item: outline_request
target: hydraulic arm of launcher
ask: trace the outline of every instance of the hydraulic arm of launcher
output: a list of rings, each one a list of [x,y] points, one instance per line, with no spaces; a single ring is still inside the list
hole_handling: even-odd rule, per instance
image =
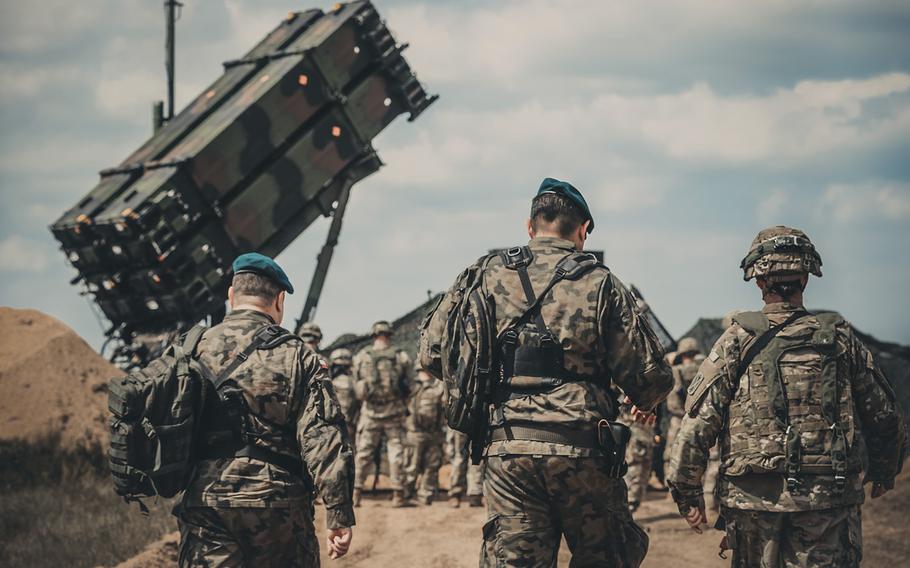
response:
[[[299,333],[303,324],[312,320],[321,295],[328,269],[331,262],[342,226],[343,218],[354,181],[350,178],[346,178],[340,191],[326,241],[317,258],[317,265],[312,278],[305,304],[300,317],[296,322],[295,333]]]

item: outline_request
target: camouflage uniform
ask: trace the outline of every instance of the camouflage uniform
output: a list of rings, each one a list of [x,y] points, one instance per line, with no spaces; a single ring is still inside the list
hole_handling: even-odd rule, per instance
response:
[[[464,496],[475,499],[473,503],[477,503],[476,499],[482,495],[482,466],[471,464],[468,453],[468,435],[453,429],[447,429],[446,435],[452,450],[450,455],[451,463],[450,486],[448,497],[453,500],[453,505],[457,505]]]
[[[626,461],[628,465],[628,469],[624,477],[628,490],[628,498],[630,510],[635,513],[642,501],[650,478],[652,468],[655,430],[654,426],[637,423],[625,408],[618,419],[630,427],[631,437],[626,450]]]
[[[719,439],[721,464],[718,493],[734,566],[811,566],[856,567],[861,558],[860,504],[864,501],[863,479],[891,487],[900,468],[907,437],[906,426],[890,385],[850,325],[835,314],[810,314],[800,306],[785,302],[767,304],[761,313],[739,313],[712,349],[689,390],[686,412],[673,452],[668,479],[682,514],[699,504],[709,448]],[[820,274],[820,260],[803,233],[779,227],[761,232],[752,247],[766,243],[775,256],[760,258],[756,267],[773,276],[775,264],[790,263],[792,272]],[[763,330],[788,322],[758,354],[741,374],[738,367]],[[748,279],[751,267],[744,261]]]
[[[355,432],[361,403],[357,398],[355,390],[355,381],[351,371],[352,359],[350,351],[346,349],[336,349],[331,353],[330,360],[332,380],[337,397],[349,431],[349,436],[353,443],[356,439]]]
[[[394,348],[378,349],[368,345],[354,357],[354,369],[355,386],[358,397],[362,402],[361,412],[357,427],[356,465],[355,488],[362,489],[368,472],[372,466],[373,456],[385,437],[387,445],[391,486],[396,492],[404,489],[402,470],[404,454],[406,401],[411,379],[411,362],[407,354]]]
[[[417,380],[409,402],[409,414],[407,418],[407,452],[406,469],[407,489],[408,495],[416,494],[421,503],[429,504],[438,491],[439,470],[442,466],[445,422],[444,409],[445,390],[443,384],[427,376],[427,380]]]
[[[696,353],[698,349],[696,341],[692,338],[687,337],[680,340],[677,352],[674,356],[672,369],[674,380],[674,386],[666,402],[666,408],[668,415],[668,425],[666,433],[666,442],[664,456],[665,472],[669,462],[671,449],[683,417],[687,390],[698,371],[698,364],[691,360],[681,361],[684,354]]]
[[[313,524],[313,484],[327,511],[327,527],[336,528],[355,525],[352,506],[353,458],[343,417],[325,369],[317,357],[295,338],[269,350],[257,350],[232,374],[249,408],[249,427],[257,434],[256,445],[283,455],[302,457],[309,481],[276,465],[249,458],[229,457],[199,460],[194,476],[175,511],[181,533],[180,566],[319,566],[319,548]],[[251,343],[254,332],[273,322],[268,315],[252,310],[238,310],[227,315],[222,323],[206,331],[197,349],[198,358],[216,375],[234,360],[238,352]],[[205,443],[214,443],[214,433],[204,426],[200,434]],[[206,412],[206,424],[213,418]]]
[[[485,449],[484,492],[490,517],[484,528],[483,566],[555,566],[561,536],[565,536],[576,566],[638,566],[647,551],[648,537],[630,516],[624,482],[608,475],[603,452],[598,448],[513,438],[490,442]],[[497,404],[490,417],[493,429],[516,424],[552,426],[590,433],[600,419],[616,417],[618,411],[610,377],[644,410],[651,410],[667,395],[672,379],[656,337],[635,309],[636,303],[625,287],[606,267],[596,267],[575,280],[566,280],[553,287],[539,312],[563,349],[565,369],[586,379],[570,381],[545,392],[517,397]],[[507,268],[500,256],[485,257],[461,275],[426,322],[421,343],[421,361],[429,370],[441,374],[440,342],[448,313],[468,274],[483,270],[481,289],[496,316],[497,333],[511,326],[527,308],[526,296],[515,270]],[[573,243],[557,237],[532,238],[529,245],[533,258],[527,268],[534,290],[541,291],[549,284],[558,261],[576,253]]]

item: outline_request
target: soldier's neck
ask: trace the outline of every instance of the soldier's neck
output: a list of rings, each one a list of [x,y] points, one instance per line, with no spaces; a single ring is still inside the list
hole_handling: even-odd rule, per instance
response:
[[[777,294],[769,292],[763,295],[763,299],[766,306],[772,304],[786,303],[794,307],[804,307],[803,298],[803,292],[797,292],[787,298],[784,298]]]

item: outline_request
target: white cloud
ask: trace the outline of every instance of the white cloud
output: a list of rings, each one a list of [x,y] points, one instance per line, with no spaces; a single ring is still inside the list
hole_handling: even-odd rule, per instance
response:
[[[47,268],[49,259],[47,252],[47,246],[40,242],[17,235],[12,235],[0,240],[0,272],[30,272],[37,273],[42,272]]]
[[[760,202],[757,209],[757,218],[762,225],[767,225],[778,224],[778,220],[786,205],[791,201],[787,191],[779,190],[775,190]]]
[[[828,187],[824,195],[822,206],[821,215],[832,217],[839,222],[846,223],[865,218],[905,221],[910,220],[910,183],[904,182],[871,181],[857,184],[834,184]]]

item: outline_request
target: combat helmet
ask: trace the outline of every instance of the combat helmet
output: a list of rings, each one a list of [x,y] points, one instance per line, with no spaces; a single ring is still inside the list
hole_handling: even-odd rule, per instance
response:
[[[692,337],[684,337],[678,342],[677,349],[673,357],[673,364],[677,364],[680,362],[684,355],[692,355],[700,353],[700,350],[696,339]]]
[[[321,341],[323,336],[321,330],[320,326],[312,322],[308,322],[303,324],[300,330],[299,334],[301,338],[314,340],[317,342]]]
[[[822,260],[811,241],[803,231],[785,226],[777,226],[761,230],[753,241],[748,253],[741,263],[744,274],[744,280],[748,281],[754,278],[767,278],[772,281],[790,280],[807,273],[821,277]]]
[[[351,351],[345,348],[339,348],[332,351],[330,355],[330,362],[335,365],[352,365],[352,360],[353,356]]]
[[[388,321],[382,320],[376,322],[372,325],[371,332],[372,336],[382,335],[380,334],[390,335],[390,336],[394,334],[391,324]]]

